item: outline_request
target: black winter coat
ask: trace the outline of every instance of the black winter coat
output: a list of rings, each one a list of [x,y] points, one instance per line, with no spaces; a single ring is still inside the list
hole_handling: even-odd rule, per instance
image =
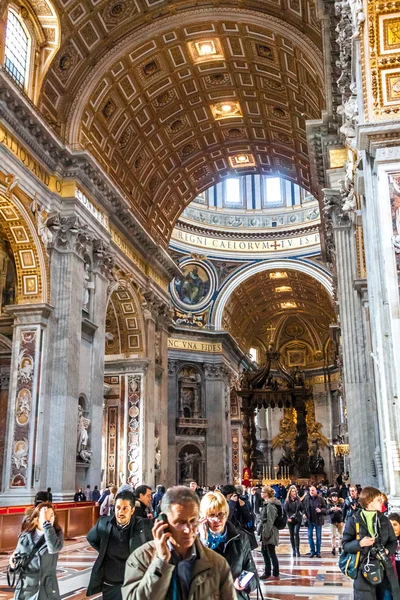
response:
[[[87,540],[92,547],[99,552],[97,559],[93,567],[86,595],[89,596],[93,594],[100,593],[102,589],[104,574],[103,562],[105,557],[111,531],[115,518],[110,516],[106,516],[99,519],[94,527],[89,532],[87,536]],[[132,516],[130,524],[129,549],[131,553],[145,543],[153,539],[152,532],[153,521],[148,519],[142,519]]]
[[[290,499],[285,501],[284,506],[284,511],[288,518],[292,519],[292,524],[297,524],[301,523],[303,511],[304,511],[302,503],[298,497],[294,501]]]
[[[316,525],[321,526],[324,524],[324,518],[327,512],[327,508],[325,499],[321,496],[317,496],[317,507],[321,508],[321,513],[316,513]],[[303,504],[304,512],[307,516],[308,522],[312,522],[310,516],[311,518],[310,501],[310,496],[308,493],[303,500]]]
[[[370,535],[366,524],[360,512],[358,513],[346,520],[342,543],[343,551],[348,553],[355,554],[360,551],[360,566],[357,578],[354,581],[354,600],[377,600],[376,588],[367,582],[361,572],[361,566],[366,559],[370,547],[361,547],[359,542],[356,538],[356,522],[358,522],[360,527],[359,534],[361,539],[366,536]],[[394,533],[393,528],[388,518],[381,513],[376,513],[377,523],[375,521],[379,537],[376,539],[380,543],[388,550],[390,554],[394,554],[397,546],[397,539]],[[386,561],[386,575],[390,584],[393,600],[400,600],[400,589],[399,584],[395,570],[390,560]]]
[[[246,591],[236,591],[238,599],[248,600],[248,594],[257,588],[258,580],[258,574],[252,556],[250,544],[247,534],[243,531],[239,531],[228,521],[227,526],[228,538],[222,551],[221,545],[215,550],[225,558],[229,565],[232,573],[234,582],[243,570],[255,573],[255,575],[250,581],[246,587]]]

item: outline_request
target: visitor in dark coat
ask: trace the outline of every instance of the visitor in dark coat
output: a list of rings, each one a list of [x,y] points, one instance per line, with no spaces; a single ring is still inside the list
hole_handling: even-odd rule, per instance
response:
[[[87,539],[89,543],[99,554],[93,567],[87,592],[87,596],[103,592],[103,600],[122,600],[121,589],[124,580],[125,564],[130,554],[145,543],[153,539],[151,530],[152,526],[152,521],[135,517],[134,512],[135,499],[131,492],[122,492],[116,496],[114,516],[101,517],[93,528],[88,532]]]
[[[390,557],[395,553],[397,546],[397,539],[392,526],[388,518],[380,512],[382,502],[381,493],[377,488],[367,487],[361,492],[359,500],[362,509],[346,520],[345,529],[343,535],[343,551],[353,554],[360,552],[360,566],[357,577],[354,581],[353,587],[354,591],[354,600],[380,600],[387,597],[393,600],[400,600],[400,589],[398,579]],[[368,553],[373,546],[378,547],[383,546],[388,558],[384,563],[385,567],[385,576],[383,582],[378,585],[371,585],[363,576],[361,567],[367,559]],[[359,523],[359,540],[356,539],[356,523]]]
[[[46,600],[50,599],[61,600],[56,573],[58,555],[64,544],[64,538],[62,530],[58,525],[52,505],[47,502],[38,505],[31,514],[25,530],[19,535],[17,546],[9,560],[11,569],[15,565],[14,560],[15,553],[30,555],[36,543],[41,543],[40,547],[35,553],[19,580],[17,574],[17,583],[14,595],[14,600]]]

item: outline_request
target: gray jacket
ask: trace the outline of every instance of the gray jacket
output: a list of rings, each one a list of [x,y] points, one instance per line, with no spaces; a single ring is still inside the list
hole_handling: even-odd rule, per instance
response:
[[[56,570],[58,555],[64,544],[64,537],[61,530],[58,534],[53,526],[49,525],[44,528],[44,538],[45,542],[34,555],[17,585],[14,596],[14,600],[46,600],[50,598],[54,600],[61,600],[56,574]],[[15,552],[22,554],[29,555],[35,545],[33,541],[31,533],[23,532],[19,537]]]
[[[125,579],[122,589],[123,600],[163,600],[169,598],[168,594],[174,569],[174,565],[163,561],[155,555],[155,542],[148,542],[133,552],[127,560],[125,572]],[[197,538],[195,542],[198,556],[194,564],[192,572],[192,579],[187,600],[237,600],[237,596],[229,566],[225,559],[213,550],[204,547]]]
[[[275,520],[278,514],[277,506],[281,506],[280,501],[275,497],[268,500],[264,505],[262,509],[260,518],[261,520],[261,535],[262,543],[266,545],[270,544],[276,546],[279,544],[279,530],[274,525]]]

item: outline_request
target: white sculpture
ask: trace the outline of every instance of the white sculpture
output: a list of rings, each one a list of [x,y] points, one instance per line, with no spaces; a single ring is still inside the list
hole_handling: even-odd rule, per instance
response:
[[[90,265],[88,262],[85,262],[84,267],[85,271],[84,276],[83,287],[84,285],[83,296],[82,309],[88,312],[89,308],[90,296],[90,290],[94,288],[94,284],[91,280]]]
[[[82,406],[78,403],[78,418],[77,441],[77,455],[81,457],[83,460],[87,461],[87,454],[90,453],[89,460],[92,453],[87,449],[89,438],[87,430],[90,424],[90,420],[83,416],[83,410]],[[86,458],[81,454],[84,453]]]

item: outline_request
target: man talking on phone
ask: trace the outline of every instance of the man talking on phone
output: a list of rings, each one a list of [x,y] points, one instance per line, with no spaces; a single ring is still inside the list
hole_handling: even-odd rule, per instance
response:
[[[154,541],[147,543],[136,550],[129,558],[126,564],[125,578],[122,590],[123,600],[164,600],[168,599],[183,600],[194,597],[198,600],[209,600],[217,597],[221,600],[236,600],[236,594],[230,569],[225,559],[217,553],[202,545],[197,535],[199,516],[199,500],[196,493],[184,486],[176,486],[166,490],[161,503],[161,514],[154,524],[153,531]]]

